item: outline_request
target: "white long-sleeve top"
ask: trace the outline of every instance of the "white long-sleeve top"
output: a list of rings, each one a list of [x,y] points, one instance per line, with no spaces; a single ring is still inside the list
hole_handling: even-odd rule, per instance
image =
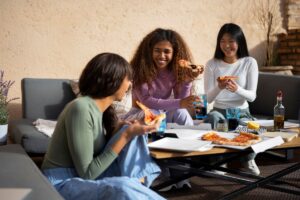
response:
[[[207,95],[207,99],[209,103],[214,102],[213,106],[217,108],[223,109],[230,108],[239,108],[244,109],[250,107],[247,101],[251,102],[255,100],[256,96],[256,92],[258,79],[258,68],[257,63],[255,59],[251,57],[245,57],[239,59],[234,63],[230,64],[226,63],[222,60],[217,59],[213,59],[209,60],[204,71],[204,90]],[[237,90],[235,92],[231,92],[225,89],[221,90],[218,86],[217,78],[220,76],[229,76],[238,76],[236,82],[238,86]]]

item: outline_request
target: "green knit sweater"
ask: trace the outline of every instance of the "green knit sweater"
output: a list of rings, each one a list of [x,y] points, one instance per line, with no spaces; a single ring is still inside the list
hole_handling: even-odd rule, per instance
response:
[[[104,149],[107,142],[104,135],[105,131],[102,125],[103,112],[100,112],[93,99],[87,96],[83,96],[76,99],[68,104],[60,115],[48,148],[44,161],[42,165],[42,169],[57,168],[75,168],[79,176],[85,179],[94,179],[109,167],[111,163],[115,160],[118,155],[109,148]]]

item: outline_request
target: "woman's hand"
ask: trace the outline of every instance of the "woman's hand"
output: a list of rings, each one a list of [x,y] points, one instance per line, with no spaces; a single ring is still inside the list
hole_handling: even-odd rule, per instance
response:
[[[123,148],[134,136],[143,135],[149,132],[153,132],[157,130],[159,130],[158,129],[160,122],[161,121],[157,121],[156,124],[150,125],[143,125],[137,120],[133,120],[135,121],[129,122],[123,121],[130,126],[128,126],[128,127],[115,142],[115,143],[112,144],[111,149],[118,155]]]
[[[197,101],[201,101],[200,97],[195,95],[192,95],[183,99],[181,99],[180,103],[180,107],[183,108],[189,109],[193,109],[193,102]]]
[[[228,80],[226,85],[226,89],[232,92],[236,92],[237,88],[238,88],[237,83],[233,80],[229,79],[231,80]]]
[[[112,134],[113,135],[117,133],[124,125],[129,125],[133,123],[132,121],[123,120],[119,120],[116,127],[115,128]]]
[[[220,77],[217,78],[218,86],[222,91],[222,89],[226,89],[227,84],[228,80],[227,79],[225,80],[221,80]]]
[[[157,121],[155,124],[151,125],[146,125],[142,124],[137,120],[136,120],[132,122],[131,123],[125,131],[125,133],[124,133],[127,137],[131,138],[135,136],[142,135],[147,134],[145,133],[153,132],[157,131],[160,124],[160,121]]]
[[[238,86],[236,82],[232,79],[229,79],[221,80],[219,76],[217,80],[218,84],[218,87],[221,89],[225,89],[229,91],[234,92],[237,90]]]
[[[204,69],[205,68],[201,65],[195,66],[197,65],[192,65],[196,67],[194,68],[187,67],[178,69],[178,72],[180,77],[179,79],[184,81],[185,82],[190,82],[196,79],[199,75],[203,73]]]

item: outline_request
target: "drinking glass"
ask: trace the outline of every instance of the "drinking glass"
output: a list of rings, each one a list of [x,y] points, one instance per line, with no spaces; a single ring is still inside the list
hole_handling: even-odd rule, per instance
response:
[[[195,118],[198,119],[203,119],[207,117],[207,96],[204,94],[200,94],[199,97],[200,97],[200,101],[197,101],[193,102],[193,104],[195,112]]]
[[[157,131],[152,133],[152,141],[154,141],[160,139],[164,137],[165,129],[166,131],[167,125],[166,118],[164,118],[160,123],[160,125]],[[161,110],[160,110],[153,113],[158,114],[165,113],[165,111]]]
[[[240,109],[238,108],[230,108],[226,109],[226,117],[228,121],[228,130],[231,131],[235,130],[238,127],[239,123],[240,113]]]

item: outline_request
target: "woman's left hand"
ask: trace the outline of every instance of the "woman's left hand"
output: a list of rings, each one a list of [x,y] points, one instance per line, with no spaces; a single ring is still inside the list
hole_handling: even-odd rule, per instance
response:
[[[237,83],[233,80],[231,79],[227,81],[226,85],[226,89],[232,92],[236,92],[236,91],[238,87]]]

